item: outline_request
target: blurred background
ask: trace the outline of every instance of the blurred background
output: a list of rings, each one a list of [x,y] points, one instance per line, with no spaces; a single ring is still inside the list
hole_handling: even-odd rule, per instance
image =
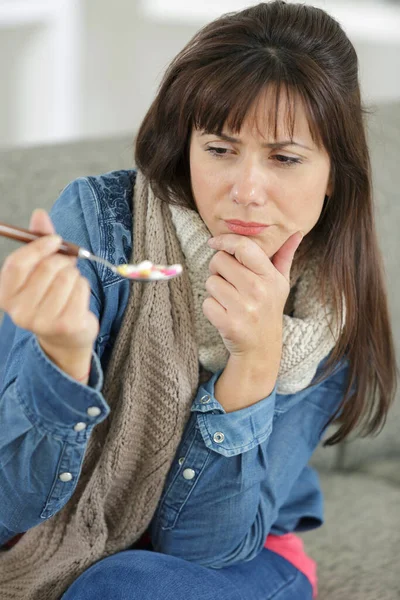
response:
[[[255,2],[236,0],[106,0],[0,0],[0,61],[1,83],[0,106],[0,146],[4,148],[38,145],[126,134],[136,131],[153,98],[166,66],[175,55],[202,25],[225,12],[239,10]],[[322,7],[339,20],[358,52],[360,63],[360,78],[365,102],[368,106],[400,100],[400,2],[395,0],[350,0],[318,0],[309,4]]]

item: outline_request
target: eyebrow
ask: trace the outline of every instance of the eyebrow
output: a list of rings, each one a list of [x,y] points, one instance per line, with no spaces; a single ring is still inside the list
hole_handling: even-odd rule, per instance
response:
[[[289,140],[284,141],[269,143],[263,143],[262,146],[267,148],[276,149],[282,148],[288,146],[298,146],[304,148],[308,150],[313,151],[312,149],[305,145]],[[237,138],[232,137],[222,133],[220,134],[215,133],[215,134],[208,132],[203,132],[200,137],[207,135],[216,135],[225,141],[233,143],[242,144],[241,140]]]

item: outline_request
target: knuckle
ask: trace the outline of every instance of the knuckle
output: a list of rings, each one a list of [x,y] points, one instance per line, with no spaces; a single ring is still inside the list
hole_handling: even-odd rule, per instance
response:
[[[15,324],[23,329],[30,329],[31,325],[31,320],[25,310],[18,306],[16,306],[9,308],[11,309],[7,312]]]
[[[203,312],[206,316],[210,314],[214,305],[214,301],[213,298],[209,297],[208,297],[203,301],[202,308]]]
[[[235,340],[239,339],[240,335],[240,328],[237,324],[233,323],[230,323],[226,328],[224,332],[225,337],[229,338],[227,339]]]
[[[16,255],[15,253],[8,255],[4,261],[2,271],[3,272],[5,273],[11,271],[17,275],[23,270],[23,264]]]
[[[74,333],[74,326],[69,319],[61,318],[55,324],[54,329],[54,333],[57,335],[64,336],[68,336]]]
[[[265,286],[261,283],[259,279],[252,279],[249,283],[250,293],[256,300],[262,301],[266,298],[266,293]]]
[[[13,262],[15,262],[15,258],[14,254],[9,254],[5,259],[3,263],[2,269],[2,273],[4,270],[4,272],[8,270],[13,267]]]
[[[253,317],[258,314],[259,310],[259,309],[258,305],[252,302],[247,302],[244,307],[244,309],[247,315]]]
[[[214,275],[211,275],[211,276],[207,278],[205,286],[207,291],[212,292],[215,288],[216,283],[218,279],[218,276]]]
[[[211,266],[216,267],[221,263],[221,259],[223,256],[223,252],[221,251],[219,251],[214,254],[209,263],[209,269]]]
[[[69,283],[72,279],[76,277],[76,273],[74,268],[69,266],[65,266],[64,268],[61,268],[57,275],[57,284],[64,286],[65,285]]]
[[[202,306],[204,307],[202,308],[210,306],[212,303],[212,299],[211,297],[207,297],[203,302]]]
[[[45,259],[40,262],[37,268],[37,272],[40,277],[48,277],[53,274],[55,270],[54,265],[54,260],[50,259]]]
[[[51,264],[52,264],[54,269],[63,270],[68,269],[66,268],[71,267],[71,263],[68,258],[68,257],[63,255],[57,254],[51,256],[46,259]]]
[[[39,334],[46,334],[49,326],[49,321],[48,316],[44,314],[41,312],[37,312],[34,316],[32,322],[32,330]]]
[[[44,254],[44,246],[46,242],[45,243],[44,237],[41,238],[32,242],[28,248],[28,251],[34,262],[35,263],[39,263],[43,261],[45,255]]]

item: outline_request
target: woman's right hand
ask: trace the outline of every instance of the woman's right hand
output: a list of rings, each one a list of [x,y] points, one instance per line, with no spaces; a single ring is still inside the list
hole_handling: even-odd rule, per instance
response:
[[[88,280],[81,275],[76,265],[77,258],[58,254],[57,251],[61,243],[61,238],[55,235],[55,230],[49,216],[44,210],[38,209],[33,212],[29,227],[31,231],[48,234],[19,248],[7,257],[0,272],[0,309],[6,311],[16,325],[35,334],[44,352],[62,369],[72,376],[81,379],[90,366],[93,345],[99,332],[99,323],[97,317],[89,310],[91,289]]]

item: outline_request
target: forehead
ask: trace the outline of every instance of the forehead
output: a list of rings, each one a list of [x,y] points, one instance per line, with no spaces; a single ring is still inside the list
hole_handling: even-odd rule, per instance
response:
[[[313,136],[310,127],[305,106],[299,94],[294,91],[289,92],[283,89],[279,90],[275,87],[270,85],[260,93],[248,110],[243,121],[241,129],[246,130],[265,139],[273,138],[274,139],[291,139],[298,136],[308,141],[312,140]],[[231,130],[231,124],[229,118],[226,123],[224,129]]]

